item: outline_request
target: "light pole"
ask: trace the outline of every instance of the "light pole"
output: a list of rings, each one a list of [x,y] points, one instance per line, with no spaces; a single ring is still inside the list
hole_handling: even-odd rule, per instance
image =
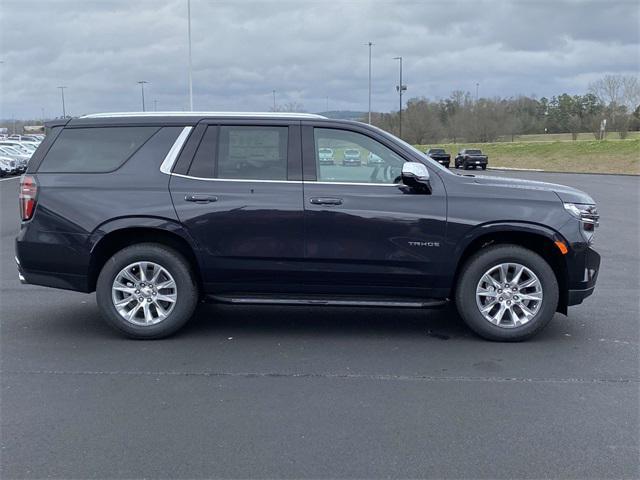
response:
[[[476,83],[476,103],[478,103],[479,95],[479,83]]]
[[[68,88],[65,86],[59,86],[56,88],[60,89],[61,93],[62,104],[63,118],[66,118],[66,110],[65,106],[64,89]]]
[[[371,124],[371,101],[372,79],[372,46],[375,45],[371,42],[369,42],[365,45],[368,45],[369,54],[368,61],[368,124]]]
[[[403,139],[402,138],[402,99],[403,91],[407,91],[407,86],[403,84],[402,79],[402,68],[403,56],[394,57],[395,60],[399,60],[399,85],[396,86],[396,88],[399,93],[399,138]]]
[[[189,92],[189,103],[190,111],[193,111],[193,93],[192,70],[192,53],[191,30],[191,15],[190,0],[187,0],[188,26],[188,70]]]
[[[276,89],[272,90],[273,98],[273,110],[275,113],[276,109]]]
[[[141,81],[136,82],[141,85],[141,89],[142,107],[142,111],[145,112],[145,107],[144,88],[144,84],[149,83],[149,82],[143,80]]]

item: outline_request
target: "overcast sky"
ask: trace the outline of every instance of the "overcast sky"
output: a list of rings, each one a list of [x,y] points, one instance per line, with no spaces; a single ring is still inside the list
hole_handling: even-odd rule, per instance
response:
[[[330,110],[367,110],[368,51],[365,42],[373,41],[373,111],[397,110],[398,63],[393,57],[404,56],[403,73],[408,89],[406,97],[444,98],[457,89],[474,92],[478,82],[480,96],[510,96],[520,94],[549,96],[563,92],[584,94],[590,82],[607,74],[637,74],[639,69],[639,1],[433,1],[412,2],[404,1],[228,1],[192,0],[194,110],[268,110],[272,105],[272,90],[276,90],[276,103],[298,102],[309,112],[325,111],[327,102]],[[65,85],[67,112],[76,115],[93,112],[142,110],[139,80],[148,80],[145,90],[147,109],[170,110],[188,109],[187,0],[68,0],[28,1],[0,0],[0,62],[2,92],[0,118],[33,118],[61,116],[60,85]]]

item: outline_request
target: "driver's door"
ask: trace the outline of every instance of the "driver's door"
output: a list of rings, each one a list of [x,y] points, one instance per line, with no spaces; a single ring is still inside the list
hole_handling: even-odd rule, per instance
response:
[[[322,128],[303,126],[305,257],[309,269],[306,277],[318,293],[409,295],[430,296],[441,286],[441,267],[444,263],[446,215],[446,197],[443,185],[437,175],[432,174],[432,194],[420,194],[399,182],[402,166],[406,158],[381,138],[376,139],[357,127]],[[331,149],[334,153],[334,163],[319,162],[321,149]],[[354,164],[354,150],[360,151],[360,165]],[[344,162],[345,149],[350,158]]]

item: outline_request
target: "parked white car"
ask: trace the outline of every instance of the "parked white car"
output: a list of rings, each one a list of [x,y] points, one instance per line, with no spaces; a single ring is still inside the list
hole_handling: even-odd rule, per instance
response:
[[[0,155],[10,158],[16,162],[16,168],[20,173],[24,173],[26,170],[28,162],[30,159],[31,155],[27,155],[16,149],[10,146],[0,145]]]
[[[35,150],[34,146],[24,143],[26,142],[22,142],[11,140],[0,140],[0,146],[9,146],[27,155],[31,156]]]
[[[11,175],[17,173],[16,161],[8,157],[0,156],[0,176]]]

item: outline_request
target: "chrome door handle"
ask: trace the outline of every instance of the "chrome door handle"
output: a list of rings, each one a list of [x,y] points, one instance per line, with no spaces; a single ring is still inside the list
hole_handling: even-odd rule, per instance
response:
[[[341,205],[343,202],[341,198],[327,197],[316,197],[310,199],[310,203],[316,205]]]
[[[199,203],[207,203],[214,202],[218,200],[217,196],[202,194],[186,194],[185,197],[185,201]]]

